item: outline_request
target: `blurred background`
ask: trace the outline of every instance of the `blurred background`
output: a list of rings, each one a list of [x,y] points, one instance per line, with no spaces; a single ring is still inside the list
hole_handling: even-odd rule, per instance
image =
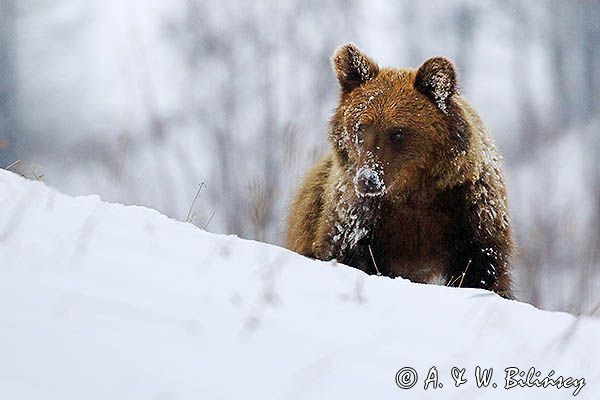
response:
[[[326,126],[339,92],[328,61],[336,46],[352,40],[382,65],[418,67],[428,57],[440,55],[453,59],[459,68],[461,93],[473,104],[489,127],[504,155],[512,216],[520,251],[514,265],[519,298],[542,308],[590,314],[598,310],[600,289],[600,0],[493,1],[301,0],[226,0],[0,0],[0,166],[45,182],[71,195],[98,193],[106,200],[153,207],[175,219],[189,221],[206,230],[281,244],[284,238],[286,209],[304,171],[327,149]]]

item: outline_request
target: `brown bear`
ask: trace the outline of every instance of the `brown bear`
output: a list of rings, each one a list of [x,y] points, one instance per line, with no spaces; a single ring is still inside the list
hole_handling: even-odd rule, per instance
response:
[[[338,261],[372,274],[406,278],[414,282],[487,289],[512,298],[509,263],[513,247],[504,179],[501,170],[500,157],[492,139],[475,111],[458,92],[456,74],[452,62],[440,57],[431,58],[417,69],[381,68],[351,42],[337,49],[331,59],[341,90],[339,104],[331,120],[328,136],[332,149],[308,174],[293,203],[288,222],[287,245],[289,249],[313,258]]]

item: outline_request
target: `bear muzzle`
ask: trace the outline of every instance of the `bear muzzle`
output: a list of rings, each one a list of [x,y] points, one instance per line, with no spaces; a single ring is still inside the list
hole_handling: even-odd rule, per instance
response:
[[[384,195],[386,192],[386,186],[382,176],[382,171],[373,168],[369,166],[364,166],[359,168],[354,178],[354,186],[355,192],[358,197],[378,197]]]

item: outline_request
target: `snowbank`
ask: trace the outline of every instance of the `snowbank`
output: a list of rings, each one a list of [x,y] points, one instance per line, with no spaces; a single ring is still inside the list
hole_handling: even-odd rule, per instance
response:
[[[104,203],[96,196],[71,198],[0,169],[0,399],[397,399],[401,398],[518,399],[568,399],[586,381],[576,398],[593,399],[600,398],[600,321],[538,310],[526,304],[508,301],[484,291],[413,284],[405,280],[368,276],[357,270],[330,263],[312,261],[275,246],[204,232],[189,224],[173,221],[151,209]],[[533,366],[542,378],[573,377],[567,388],[504,388],[508,367],[527,371]],[[401,389],[396,382],[396,373],[404,367],[414,368],[419,380],[412,389]],[[475,379],[476,366],[494,369],[489,387],[478,388]],[[435,366],[441,386],[424,389],[426,376],[433,378]],[[461,374],[452,367],[465,368],[466,383],[457,388],[453,380]],[[411,372],[405,369],[398,383],[410,385]]]

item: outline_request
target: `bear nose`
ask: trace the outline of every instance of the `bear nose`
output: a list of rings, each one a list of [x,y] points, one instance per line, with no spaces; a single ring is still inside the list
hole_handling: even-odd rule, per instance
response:
[[[381,173],[374,169],[369,167],[363,167],[358,170],[354,179],[355,191],[359,197],[370,196],[379,196],[385,194],[385,184],[382,178]]]

